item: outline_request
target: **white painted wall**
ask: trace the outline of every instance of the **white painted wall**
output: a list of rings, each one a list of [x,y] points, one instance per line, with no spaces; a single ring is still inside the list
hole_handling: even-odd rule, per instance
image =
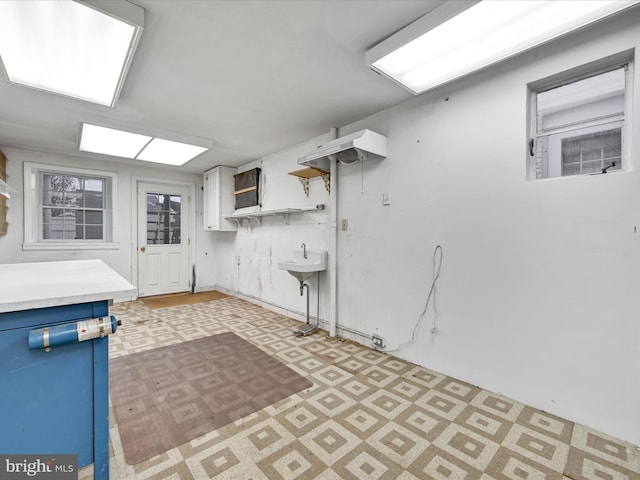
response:
[[[308,199],[297,177],[287,174],[305,167],[297,165],[297,158],[316,146],[314,140],[244,166],[238,170],[243,171],[256,167],[261,167],[262,211],[309,207],[325,203],[326,210],[290,214],[287,220],[280,217],[263,217],[261,225],[245,223],[237,232],[211,232],[216,241],[217,263],[217,284],[220,288],[250,299],[265,302],[271,307],[298,319],[306,313],[306,296],[300,296],[298,281],[285,271],[277,268],[278,261],[290,258],[294,249],[298,249],[304,242],[309,249],[330,250],[329,229],[330,210],[328,193],[321,178],[310,179],[310,194]],[[329,272],[320,275],[321,319],[328,319],[329,291]],[[310,280],[310,315],[315,318],[317,307],[317,276]],[[235,264],[239,255],[240,265]]]
[[[159,183],[186,182],[196,185],[195,212],[195,262],[197,266],[197,285],[208,285],[210,289],[215,283],[215,262],[212,239],[202,229],[202,175],[182,174],[166,168],[156,168],[145,165],[137,166],[124,163],[69,157],[54,154],[0,146],[8,159],[7,166],[8,182],[15,191],[8,203],[8,217],[9,225],[8,234],[0,237],[0,263],[9,263],[84,259],[102,259],[127,280],[136,284],[137,271],[133,240],[135,232],[135,217],[132,221],[135,200],[132,196],[134,178],[153,179]],[[119,246],[118,250],[31,251],[23,251],[23,162],[28,162],[117,172],[117,211],[113,214]]]
[[[388,159],[339,167],[338,216],[349,220],[349,230],[338,234],[338,322],[342,333],[380,334],[394,355],[619,437],[640,444],[640,298],[638,287],[640,272],[640,129],[634,126],[631,140],[631,158],[625,173],[526,182],[527,128],[527,84],[628,49],[640,47],[640,12],[636,11],[536,50],[340,129],[341,136],[366,127],[389,136]],[[217,234],[218,284],[287,308],[303,310],[303,300],[297,296],[296,282],[275,268],[276,260],[301,243],[320,246],[330,238],[329,217],[318,224],[241,228],[235,236]],[[304,204],[301,190],[285,172],[295,168],[295,154],[285,152],[262,160],[267,189],[266,209]],[[413,342],[408,344],[432,282],[432,254],[437,244],[444,248],[442,271],[435,298],[438,313],[431,306]],[[633,115],[636,125],[640,116],[640,75],[635,75]],[[391,192],[392,204],[383,207],[382,193]],[[312,187],[315,202],[330,203]],[[239,253],[242,262],[238,274],[233,260]],[[430,333],[435,315],[437,334]]]
[[[527,83],[640,45],[640,11],[537,50],[505,64],[440,89],[341,129],[340,136],[365,127],[389,135],[389,155],[385,161],[340,169],[340,216],[349,218],[351,231],[339,237],[339,324],[383,336],[395,355],[640,444],[640,334],[638,280],[640,273],[640,128],[640,74],[635,77],[630,171],[605,175],[526,182]],[[435,312],[430,308],[414,344],[408,344],[432,282],[432,250],[439,243],[445,252],[437,293],[437,335],[429,332]],[[382,206],[382,192],[392,192],[392,206]]]

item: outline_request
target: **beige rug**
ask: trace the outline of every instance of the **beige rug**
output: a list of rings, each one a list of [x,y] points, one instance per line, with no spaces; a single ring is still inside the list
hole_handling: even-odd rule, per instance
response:
[[[313,385],[311,382],[261,350],[233,333],[224,333],[116,358],[110,360],[110,394],[127,464],[137,464],[261,409]]]
[[[217,291],[208,291],[194,294],[188,292],[140,298],[148,308],[153,309],[165,308],[174,306],[198,303],[210,301],[228,297],[229,296]]]

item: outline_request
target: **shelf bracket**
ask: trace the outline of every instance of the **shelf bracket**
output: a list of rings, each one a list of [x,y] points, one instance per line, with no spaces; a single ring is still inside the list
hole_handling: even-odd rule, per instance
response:
[[[326,189],[329,194],[331,193],[330,188],[330,173],[328,172],[324,173],[322,173],[321,177],[322,177]]]
[[[308,178],[301,177],[297,177],[301,184],[302,184],[306,197],[309,197],[309,189],[310,179]]]

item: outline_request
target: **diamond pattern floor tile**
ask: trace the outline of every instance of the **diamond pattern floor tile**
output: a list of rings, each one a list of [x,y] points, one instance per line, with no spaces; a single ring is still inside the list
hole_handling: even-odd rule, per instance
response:
[[[466,383],[349,342],[329,338],[322,331],[308,337],[293,336],[300,323],[232,296],[209,302],[151,310],[141,301],[113,305],[112,312],[124,323],[110,339],[110,354],[112,358],[227,332],[236,334],[313,382],[313,386],[134,466],[126,463],[117,423],[111,418],[111,480],[195,480],[214,479],[233,480],[316,479],[481,480],[640,480],[640,450],[635,446]],[[80,471],[80,479],[92,478],[92,466]]]

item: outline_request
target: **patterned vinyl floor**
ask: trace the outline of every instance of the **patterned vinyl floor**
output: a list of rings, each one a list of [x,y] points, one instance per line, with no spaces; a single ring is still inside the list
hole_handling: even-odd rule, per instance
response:
[[[314,386],[135,466],[126,464],[116,422],[111,414],[111,480],[205,479],[272,480],[280,479],[367,480],[387,479],[524,480],[584,479],[603,480],[640,480],[640,451],[637,447],[468,384],[350,342],[331,339],[322,332],[304,338],[292,335],[300,324],[275,313],[233,297],[210,302],[150,310],[140,301],[114,305],[112,312],[124,323],[110,339],[111,358],[225,332],[233,332],[313,381]],[[92,466],[81,470],[80,479],[92,478]]]

